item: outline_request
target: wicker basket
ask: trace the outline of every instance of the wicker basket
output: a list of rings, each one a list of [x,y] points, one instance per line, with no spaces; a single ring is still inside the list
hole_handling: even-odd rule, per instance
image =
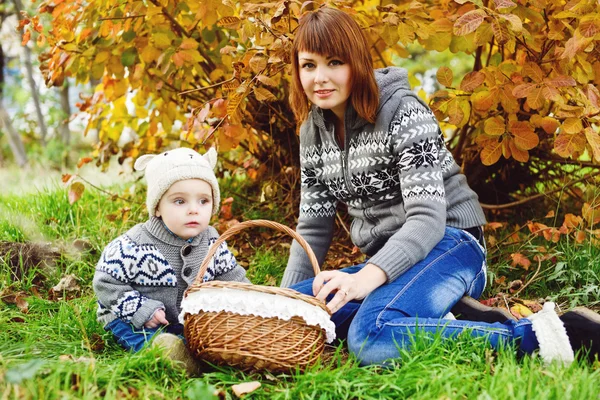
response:
[[[257,370],[267,370],[273,372],[286,372],[297,368],[302,369],[314,363],[323,351],[327,333],[322,327],[310,325],[301,317],[293,316],[287,320],[276,317],[266,317],[221,311],[209,312],[200,310],[195,313],[183,312],[184,332],[188,347],[194,357],[208,361],[214,364],[232,366],[246,371]],[[184,300],[193,293],[204,290],[204,294],[226,295],[232,291],[243,291],[244,302],[253,302],[258,297],[272,299],[273,304],[287,302],[304,309],[308,308],[309,314],[324,313],[329,322],[330,313],[323,302],[290,289],[256,285],[238,282],[216,281],[202,282],[209,264],[219,245],[235,234],[247,228],[257,226],[268,227],[284,232],[296,239],[308,254],[316,276],[320,272],[317,259],[305,240],[294,231],[286,226],[268,220],[254,220],[237,224],[223,233],[209,250],[194,283],[188,288],[184,296]]]

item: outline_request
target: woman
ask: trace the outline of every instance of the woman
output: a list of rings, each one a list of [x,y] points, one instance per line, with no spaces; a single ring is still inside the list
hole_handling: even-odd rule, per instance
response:
[[[380,363],[399,354],[398,347],[409,347],[411,336],[417,329],[453,337],[464,331],[476,336],[486,336],[494,347],[512,340],[526,354],[538,349],[545,360],[572,361],[573,353],[569,339],[576,350],[585,344],[598,354],[600,331],[600,316],[585,310],[576,310],[563,317],[569,337],[550,303],[539,313],[529,319],[491,323],[441,319],[466,294],[478,299],[484,289],[486,281],[485,247],[482,228],[485,218],[475,193],[468,187],[465,177],[447,149],[433,113],[409,88],[406,71],[397,67],[374,70],[368,43],[357,23],[345,13],[331,8],[321,8],[302,17],[296,32],[292,52],[292,90],[289,101],[297,119],[300,123],[301,201],[297,232],[310,244],[321,264],[331,244],[337,202],[345,203],[352,218],[351,239],[369,259],[366,263],[338,271],[325,271],[314,277],[308,259],[298,243],[294,242],[282,284],[325,301],[332,313],[339,337],[346,339],[350,350],[365,364]],[[583,320],[576,336],[569,319]]]

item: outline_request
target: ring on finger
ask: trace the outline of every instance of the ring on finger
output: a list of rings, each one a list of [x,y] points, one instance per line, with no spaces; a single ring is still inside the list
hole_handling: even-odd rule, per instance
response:
[[[345,289],[341,288],[338,290],[344,294],[344,298],[345,297],[348,295],[348,291]]]

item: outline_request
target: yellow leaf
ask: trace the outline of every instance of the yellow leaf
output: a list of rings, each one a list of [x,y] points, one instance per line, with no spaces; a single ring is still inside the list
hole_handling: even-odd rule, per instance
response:
[[[277,87],[279,85],[278,84],[277,80],[265,75],[259,75],[255,77],[257,80],[265,85],[273,87]]]
[[[150,45],[149,45],[144,48],[140,54],[140,57],[144,63],[148,64],[152,62],[157,60],[161,53],[161,51],[157,49]]]
[[[399,40],[399,36],[397,27],[389,24],[384,24],[380,31],[380,35],[383,40],[388,46],[392,46],[396,44]]]
[[[156,48],[160,49],[164,49],[170,46],[171,44],[171,39],[167,33],[166,33],[159,32],[152,35],[152,39]]]
[[[471,101],[473,105],[473,108],[479,111],[486,112],[496,108],[498,100],[495,92],[491,92],[487,90],[481,90],[483,91],[476,92],[471,95]]]
[[[532,62],[528,62],[523,65],[522,76],[527,77],[536,82],[543,82],[545,74],[544,73],[538,64]]]
[[[584,130],[587,141],[591,148],[594,159],[598,162],[600,162],[600,137],[598,133],[594,131],[591,127],[588,127]]]
[[[447,87],[452,87],[453,75],[452,70],[447,67],[443,66],[438,69],[438,70],[436,74],[436,77],[439,83]]]
[[[494,36],[499,45],[505,44],[509,39],[509,35],[505,25],[496,20],[495,19],[492,23],[492,29],[494,33]]]
[[[501,142],[497,141],[489,141],[487,145],[483,149],[480,154],[480,157],[483,164],[488,166],[493,164],[497,162],[502,154],[502,146]]]
[[[510,26],[511,30],[518,33],[522,31],[523,29],[522,21],[521,20],[517,15],[513,14],[499,14],[499,17],[504,19],[508,21]]]
[[[267,58],[263,56],[265,55],[260,54],[256,54],[250,59],[249,64],[253,72],[257,74],[262,72],[267,66]]]
[[[398,25],[397,29],[398,41],[404,44],[405,45],[407,45],[413,42],[415,37],[414,32],[414,28],[413,28],[408,24],[401,22]]]
[[[85,186],[80,182],[75,182],[70,185],[68,192],[68,196],[69,204],[73,204],[79,200],[82,196],[85,189]]]
[[[232,16],[228,16],[221,18],[217,23],[218,26],[224,27],[230,29],[238,29],[240,26],[240,22],[241,22],[240,18]]]
[[[581,132],[583,129],[583,127],[581,119],[577,118],[568,118],[563,122],[562,127],[564,132],[569,134],[573,134]]]
[[[531,109],[535,109],[535,110],[539,109],[543,107],[546,101],[542,88],[536,87],[528,94],[526,103]]]
[[[464,118],[464,114],[457,98],[454,98],[448,102],[447,114],[449,118],[449,123],[458,126],[463,119]]]
[[[495,116],[484,121],[484,131],[487,135],[494,136],[499,136],[504,134],[506,130],[505,122],[503,117],[499,116]]]
[[[195,39],[191,38],[184,38],[180,46],[181,49],[186,50],[193,49],[197,49],[199,44]]]
[[[525,306],[521,304],[517,303],[510,308],[510,312],[516,317],[519,319],[525,318],[533,314],[533,313],[530,309]]]
[[[540,122],[540,127],[542,127],[546,133],[550,134],[555,133],[559,126],[559,122],[555,119],[551,117],[543,117]]]
[[[261,87],[254,87],[253,91],[257,100],[261,102],[265,101],[269,102],[270,101],[275,101],[277,100],[276,96],[271,93],[270,91],[265,88]]]

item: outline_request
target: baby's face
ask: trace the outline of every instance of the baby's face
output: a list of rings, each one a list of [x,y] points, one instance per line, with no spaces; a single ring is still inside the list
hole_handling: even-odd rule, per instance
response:
[[[171,231],[181,238],[186,240],[199,234],[205,230],[208,226],[211,218],[213,206],[212,190],[210,185],[205,181],[198,179],[188,179],[175,182],[162,197],[158,205],[156,212],[156,217],[162,217],[164,223]]]

